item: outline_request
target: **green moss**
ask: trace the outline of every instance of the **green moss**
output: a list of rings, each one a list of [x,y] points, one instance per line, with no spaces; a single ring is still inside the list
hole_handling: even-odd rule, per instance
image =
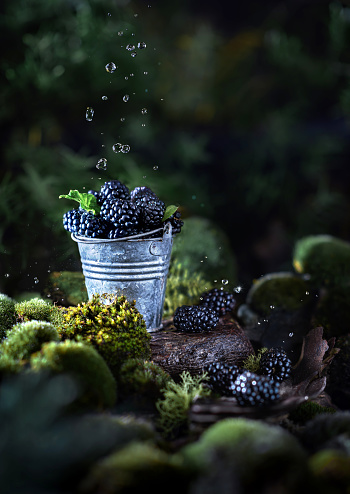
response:
[[[290,412],[289,419],[299,425],[306,425],[304,424],[318,415],[325,413],[331,413],[329,414],[335,413],[335,409],[328,407],[324,407],[312,401],[308,401],[299,405],[295,409]]]
[[[257,355],[253,354],[247,357],[247,359],[243,361],[242,367],[252,372],[258,372],[260,365],[261,356],[264,355],[262,354],[268,350],[265,347],[258,350]]]
[[[17,360],[25,360],[29,359],[30,355],[40,350],[43,344],[50,341],[59,341],[59,336],[57,330],[50,323],[43,321],[37,321],[33,320],[22,323],[19,323],[14,326],[12,330],[8,332],[8,337],[0,344],[0,353]]]
[[[11,298],[6,295],[1,293],[0,296],[0,340],[6,336],[6,332],[11,328],[16,321],[15,310],[15,301]]]
[[[199,376],[191,376],[189,372],[185,371],[180,376],[181,382],[176,384],[173,380],[169,381],[163,391],[165,397],[159,400],[156,404],[159,415],[158,425],[163,435],[168,438],[175,437],[188,430],[188,412],[195,397],[210,395],[210,390],[203,386],[203,381],[207,380],[206,374]]]
[[[213,284],[203,278],[203,275],[199,272],[190,272],[189,269],[183,267],[179,261],[175,261],[171,263],[167,280],[163,313],[164,318],[172,317],[177,307],[184,305],[192,305],[197,304],[202,293],[212,288]]]
[[[135,442],[101,460],[91,470],[87,477],[82,483],[82,492],[87,493],[104,493],[123,494],[140,492],[152,492],[152,494],[162,494],[171,487],[171,492],[188,492],[186,487],[189,478],[186,468],[181,459],[163,451],[151,444],[145,443]]]
[[[52,304],[52,303],[40,298],[36,297],[29,300],[22,301],[15,304],[15,310],[16,318],[17,322],[24,322],[34,320],[51,322],[56,325],[62,320],[60,309]]]
[[[329,235],[316,235],[304,237],[295,244],[293,255],[293,264],[297,272],[309,275],[312,283],[316,286],[334,287],[346,284],[350,281],[350,243]]]
[[[83,340],[91,343],[107,362],[113,372],[117,372],[123,362],[130,358],[140,358],[147,359],[150,355],[150,335],[147,331],[145,321],[135,306],[135,301],[130,302],[123,296],[118,297],[114,295],[103,294],[105,295],[94,295],[90,301],[80,304],[76,307],[69,307],[64,313],[65,321],[59,329],[60,334],[63,339]]]
[[[0,379],[5,378],[3,377],[19,373],[22,369],[22,365],[21,365],[20,361],[8,355],[4,354],[0,354]]]
[[[247,295],[247,302],[252,309],[257,312],[264,315],[270,314],[272,310],[276,309],[291,310],[297,310],[307,305],[312,300],[309,296],[309,288],[307,282],[297,275],[287,272],[279,272],[277,273],[271,273],[263,276],[254,282]]]
[[[48,370],[54,373],[66,373],[72,376],[78,382],[80,390],[79,400],[78,404],[95,409],[102,409],[112,407],[116,400],[116,383],[112,374],[105,361],[91,345],[67,340],[61,343],[51,342],[44,345],[40,351],[32,355],[30,361],[31,368],[35,371]]]

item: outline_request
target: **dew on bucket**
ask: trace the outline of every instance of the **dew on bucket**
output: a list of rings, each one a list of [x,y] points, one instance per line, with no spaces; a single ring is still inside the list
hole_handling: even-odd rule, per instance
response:
[[[131,51],[135,50],[135,45],[131,44],[129,44],[126,46],[126,50]]]
[[[122,149],[123,145],[120,143],[116,143],[112,146],[112,150],[116,153],[118,153],[122,151]]]
[[[130,95],[126,94],[123,96],[123,100],[124,102],[128,102],[129,100],[129,96]]]
[[[147,46],[145,42],[139,42],[137,46],[139,49],[143,49],[147,47],[145,46]]]
[[[107,160],[106,158],[102,158],[100,159],[99,159],[96,165],[96,168],[100,170],[106,170],[107,168]]]
[[[87,107],[86,112],[86,120],[88,121],[92,121],[94,114],[94,109],[91,107]]]
[[[111,63],[107,63],[105,67],[106,71],[110,73],[113,73],[116,69],[117,68],[114,62],[109,62]]]
[[[123,154],[124,153],[128,153],[130,150],[130,146],[126,144],[124,145],[123,145],[121,150]]]
[[[147,109],[146,108],[142,108],[141,113],[142,114],[147,114]]]

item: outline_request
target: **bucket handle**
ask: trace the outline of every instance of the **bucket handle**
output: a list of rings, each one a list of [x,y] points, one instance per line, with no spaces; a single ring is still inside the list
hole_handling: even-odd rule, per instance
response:
[[[172,238],[172,226],[170,222],[167,222],[164,226],[163,238],[160,240],[152,242],[150,246],[149,250],[152,255],[157,256],[167,255],[169,254],[171,250]]]

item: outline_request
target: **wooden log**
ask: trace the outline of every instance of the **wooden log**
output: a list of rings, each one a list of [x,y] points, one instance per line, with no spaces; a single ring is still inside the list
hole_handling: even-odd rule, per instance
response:
[[[215,329],[205,333],[187,333],[179,331],[174,327],[171,320],[164,324],[164,329],[152,334],[151,344],[152,360],[166,371],[175,379],[185,370],[189,371],[193,375],[198,375],[202,373],[205,366],[213,362],[221,362],[230,365],[241,365],[248,356],[254,353],[253,346],[236,320],[225,317],[220,319]]]

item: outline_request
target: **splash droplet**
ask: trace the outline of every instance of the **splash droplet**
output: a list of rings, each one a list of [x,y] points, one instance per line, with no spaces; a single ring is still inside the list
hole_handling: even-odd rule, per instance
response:
[[[223,285],[227,285],[229,283],[228,279],[222,279],[222,283]]]
[[[128,80],[128,76],[125,76],[125,80]]]
[[[144,123],[142,123],[141,126],[144,127],[147,125]]]
[[[39,279],[36,277],[34,277],[34,283],[37,284],[39,283]]]
[[[125,117],[121,117],[120,120],[122,122],[126,121],[125,120]]]
[[[135,12],[134,17],[137,18],[139,14],[137,12],[136,14]]]
[[[144,107],[141,111],[142,114],[147,114],[147,109],[145,108]]]
[[[143,73],[144,75],[148,75],[148,71],[144,71]]]
[[[123,145],[121,143],[117,143],[112,146],[112,150],[116,153],[118,153],[122,151],[122,149]]]
[[[91,107],[87,107],[86,112],[86,120],[88,121],[92,121],[94,114],[94,109]]]
[[[123,36],[123,31],[118,31],[118,36]]]
[[[290,332],[289,335],[289,337],[293,337],[294,333],[292,332]]]
[[[136,51],[132,51],[131,54],[131,55],[133,58],[137,56],[137,55]]]
[[[147,47],[145,46],[147,46],[145,42],[139,42],[137,46],[139,49],[143,49]]]
[[[108,101],[108,97],[106,96],[102,96],[102,100],[106,101],[107,99]]]
[[[105,68],[107,72],[112,73],[116,70],[117,67],[116,66],[114,62],[109,62],[111,63],[106,64]]]
[[[6,278],[9,278],[10,276],[9,272],[8,274],[7,272],[5,275]]]
[[[155,165],[154,167],[153,165],[153,169],[154,171],[158,170],[158,165]]]
[[[242,286],[236,286],[234,289],[234,290],[236,293],[240,293],[242,290]],[[218,248],[221,249],[221,247]]]
[[[134,77],[134,73],[130,73],[130,77]]]
[[[131,51],[135,50],[135,45],[131,44],[129,44],[126,46],[126,50]]]
[[[128,102],[129,100],[129,95],[127,94],[123,96],[123,100],[124,102]]]
[[[126,144],[124,145],[123,145],[121,150],[123,154],[124,153],[128,153],[130,150],[130,146]]]
[[[96,165],[96,168],[100,170],[106,170],[107,168],[107,160],[106,158],[102,158],[100,159],[99,159]]]

